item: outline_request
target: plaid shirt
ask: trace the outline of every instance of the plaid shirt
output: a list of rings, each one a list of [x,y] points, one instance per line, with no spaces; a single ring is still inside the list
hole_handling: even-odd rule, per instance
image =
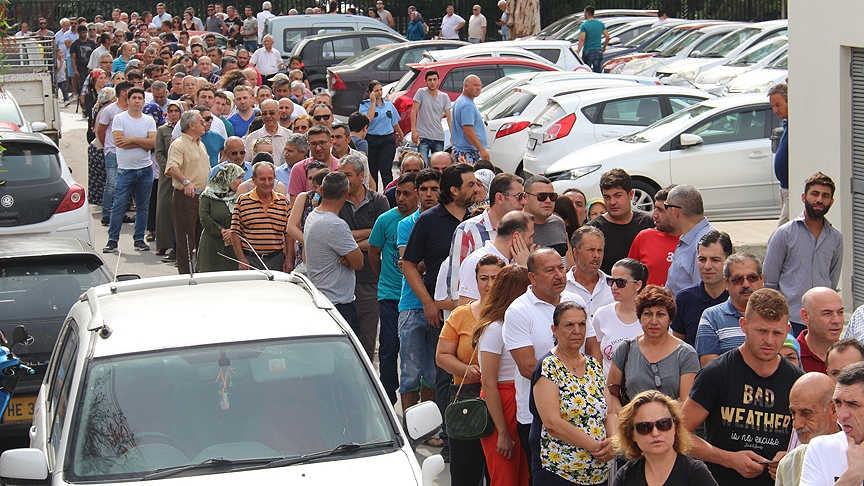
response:
[[[497,232],[492,226],[487,209],[481,214],[462,222],[457,228],[452,238],[449,260],[450,265],[446,279],[448,297],[452,300],[459,300],[459,279],[461,263],[475,250],[484,246],[486,242],[497,237]]]

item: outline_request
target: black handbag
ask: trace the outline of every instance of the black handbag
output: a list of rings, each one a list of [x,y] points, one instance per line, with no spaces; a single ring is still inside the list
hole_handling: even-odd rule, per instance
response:
[[[445,418],[446,430],[448,437],[460,440],[474,440],[489,436],[494,432],[495,426],[488,411],[485,401],[481,397],[460,399],[460,393],[467,377],[468,368],[454,398],[453,403],[449,404],[445,410]],[[468,366],[473,362],[473,354]]]

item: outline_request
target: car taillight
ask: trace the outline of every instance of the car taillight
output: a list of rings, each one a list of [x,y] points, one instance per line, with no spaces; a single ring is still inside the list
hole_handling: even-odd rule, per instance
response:
[[[530,123],[529,121],[521,121],[517,122],[511,122],[505,123],[500,127],[496,133],[496,139],[498,139],[512,134],[517,133],[527,128]]]
[[[334,72],[330,73],[331,77],[330,84],[330,88],[334,90],[348,90],[347,86],[338,74]]]
[[[407,96],[399,96],[393,103],[396,108],[398,113],[404,113],[410,111],[413,107],[413,99]]]
[[[81,208],[85,203],[85,192],[83,187],[78,184],[73,184],[67,192],[57,209],[56,209],[55,214],[59,214],[75,210]]]
[[[568,136],[576,121],[576,117],[575,113],[571,113],[550,126],[543,134],[543,143],[547,142],[557,140]]]

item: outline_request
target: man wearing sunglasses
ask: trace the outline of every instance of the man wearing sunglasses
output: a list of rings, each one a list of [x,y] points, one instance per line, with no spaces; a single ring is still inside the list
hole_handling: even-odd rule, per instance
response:
[[[683,406],[684,426],[691,434],[693,441],[692,456],[705,462],[718,484],[747,486],[751,485],[770,486],[776,484],[771,476],[776,472],[777,464],[787,451],[793,427],[793,417],[790,413],[790,391],[804,371],[778,354],[790,329],[788,321],[789,308],[783,295],[772,289],[761,289],[754,292],[747,303],[743,318],[739,318],[739,326],[745,337],[743,343],[709,363],[697,374],[688,397]],[[693,431],[704,422],[705,428],[705,439],[696,436]],[[727,262],[734,261],[735,254]]]
[[[667,274],[666,288],[675,293],[699,282],[699,273],[696,267],[696,259],[698,247],[698,243],[705,234],[714,229],[704,216],[704,207],[702,197],[698,189],[690,185],[678,185],[670,190],[667,199],[663,203],[670,225],[680,237]]]
[[[524,186],[524,191],[526,203],[523,209],[534,217],[534,243],[540,247],[546,247],[554,249],[558,254],[567,259],[568,268],[573,265],[572,256],[568,254],[567,236],[564,221],[558,216],[553,214],[555,201],[559,198],[550,180],[542,176],[535,176],[525,181]]]
[[[745,339],[745,334],[740,325],[740,320],[743,316],[751,295],[764,286],[764,278],[762,274],[762,262],[755,256],[749,253],[740,252],[729,256],[724,265],[724,276],[729,297],[726,302],[707,308],[703,313],[697,329],[695,348],[703,368],[716,357],[741,345]]]
[[[285,143],[292,132],[279,124],[279,107],[278,102],[272,99],[264,100],[260,105],[260,112],[264,125],[260,129],[252,131],[246,136],[245,141],[247,155],[247,159],[251,159],[252,155],[252,144],[259,138],[264,138],[268,137],[272,140],[274,164],[278,167],[285,163],[284,154]]]
[[[208,175],[208,180],[214,176],[219,170],[223,166],[228,163],[233,163],[243,168],[245,172],[244,181],[251,178],[252,163],[245,161],[246,152],[243,140],[237,136],[232,136],[225,140],[224,147],[221,153],[222,161],[211,169]]]

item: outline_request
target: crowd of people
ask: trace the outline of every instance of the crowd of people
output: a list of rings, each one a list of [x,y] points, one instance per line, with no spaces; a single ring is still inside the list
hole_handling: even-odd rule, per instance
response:
[[[842,263],[842,237],[826,218],[836,189],[833,179],[819,171],[804,182],[802,214],[780,225],[768,241],[766,258],[734,250],[731,238],[708,222],[699,190],[687,184],[659,188],[651,215],[632,208],[633,180],[620,168],[603,173],[596,200],[574,187],[559,195],[549,178],[502,173],[489,159],[482,120],[473,100],[483,90],[479,78],[469,74],[455,103],[438,90],[438,73],[429,69],[409,117],[414,149],[400,152],[395,180],[392,165],[403,136],[396,107],[382,96],[381,83],[370,81],[366,98],[345,123],[335,121],[329,95],[310,93],[300,58],[286,65],[261,26],[273,8],[267,1],[258,14],[246,5],[243,20],[234,6],[210,5],[202,22],[191,8],[176,18],[158,3],[155,14],[113,12],[111,20],[63,19],[55,35],[41,18],[35,35],[53,35],[69,70],[57,70],[88,118],[88,196],[100,208],[109,236],[103,252],[116,252],[123,223],[134,223],[133,248],[157,253],[183,273],[254,269],[305,272],[352,328],[370,359],[378,356],[381,383],[391,403],[406,409],[422,401],[434,401],[442,411],[455,400],[483,396],[495,429],[491,435],[471,440],[447,436],[447,425],[426,444],[441,448],[455,485],[477,486],[486,474],[492,485],[602,484],[791,485],[862,484],[864,451],[864,308],[858,309],[844,329],[844,305],[837,291]],[[786,85],[768,92],[777,116],[786,119]],[[393,17],[380,0],[368,14],[392,25]],[[442,117],[451,125],[453,151],[445,153]],[[209,32],[229,36],[225,50]],[[465,23],[461,18],[448,21],[457,32]],[[411,22],[424,23],[414,8]]]

